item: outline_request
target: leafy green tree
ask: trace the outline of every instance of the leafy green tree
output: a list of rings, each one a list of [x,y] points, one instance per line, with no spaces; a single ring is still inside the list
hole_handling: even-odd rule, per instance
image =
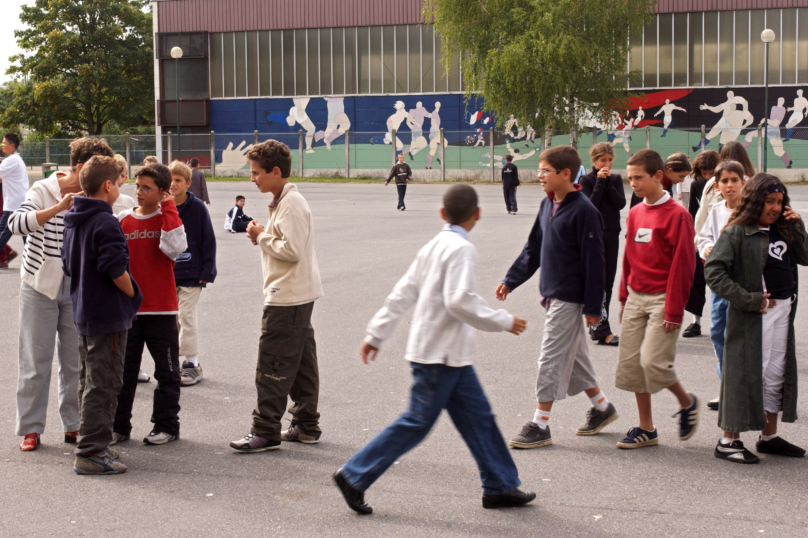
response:
[[[12,57],[8,74],[27,78],[27,84],[18,84],[11,88],[11,104],[0,113],[0,120],[4,125],[25,124],[41,133],[48,134],[84,132],[99,136],[110,121],[125,126],[147,124],[153,113],[154,92],[153,75],[152,21],[149,0],[35,0],[31,6],[22,5],[20,19],[28,28],[15,31],[18,44],[24,52]]]
[[[630,27],[639,28],[651,17],[655,0],[424,0],[423,20],[432,20],[441,40],[444,64],[448,65],[460,53],[467,97],[476,94],[483,98],[486,109],[494,113],[500,126],[512,114],[524,125],[533,125],[537,131],[544,126],[576,128],[582,118],[593,117],[605,121],[608,112],[625,109],[628,103],[628,46]]]

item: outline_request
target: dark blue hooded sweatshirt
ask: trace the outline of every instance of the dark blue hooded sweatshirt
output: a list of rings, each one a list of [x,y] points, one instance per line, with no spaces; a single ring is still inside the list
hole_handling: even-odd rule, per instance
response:
[[[604,226],[601,214],[581,191],[581,187],[577,184],[576,191],[566,194],[553,217],[553,198],[552,193],[542,201],[538,215],[522,252],[507,273],[503,283],[511,291],[530,279],[541,266],[541,271],[539,283],[540,293],[543,297],[584,305],[583,314],[600,317],[605,285],[604,250],[602,240]]]
[[[129,330],[143,298],[137,283],[132,279],[135,296],[130,299],[114,284],[114,279],[129,271],[129,252],[126,239],[118,221],[113,215],[111,206],[105,201],[82,197],[74,197],[74,207],[66,213],[63,246],[61,254],[64,274],[71,279],[70,291],[73,308],[73,322],[79,334],[89,336],[112,334]]]
[[[178,212],[186,233],[187,245],[186,251],[178,256],[175,261],[174,270],[176,285],[184,287],[205,287],[198,281],[213,283],[217,274],[216,263],[216,242],[213,228],[208,210],[204,203],[191,192],[187,192],[188,197],[183,204],[177,206]]]

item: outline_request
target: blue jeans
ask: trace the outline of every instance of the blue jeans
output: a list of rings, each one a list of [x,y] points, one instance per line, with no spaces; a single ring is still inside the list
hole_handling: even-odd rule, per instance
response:
[[[711,341],[714,347],[717,360],[717,374],[720,380],[722,374],[722,368],[727,320],[727,310],[729,305],[728,301],[717,295],[716,293],[712,293],[710,307],[710,335]]]
[[[12,231],[8,225],[8,221],[13,212],[11,211],[3,211],[0,217],[0,251],[4,248],[12,236]]]
[[[497,426],[490,406],[472,366],[450,367],[440,364],[427,365],[411,363],[414,381],[408,410],[367,444],[342,467],[342,472],[347,481],[356,489],[364,492],[401,456],[416,446],[426,437],[443,409],[447,410],[455,426],[465,441],[477,463],[480,472],[484,494],[501,494],[513,491],[520,485],[517,469],[503,438]]]

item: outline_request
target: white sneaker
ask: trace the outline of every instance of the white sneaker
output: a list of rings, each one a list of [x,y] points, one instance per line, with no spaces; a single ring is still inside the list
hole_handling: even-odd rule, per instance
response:
[[[163,432],[152,431],[147,437],[143,439],[143,443],[151,445],[161,445],[179,439],[179,435],[174,435]]]
[[[182,363],[181,374],[181,382],[182,386],[188,386],[196,384],[203,379],[203,371],[201,365],[194,367],[192,363],[186,361]]]
[[[138,374],[138,383],[146,383],[150,382],[150,376],[143,371],[141,369]]]

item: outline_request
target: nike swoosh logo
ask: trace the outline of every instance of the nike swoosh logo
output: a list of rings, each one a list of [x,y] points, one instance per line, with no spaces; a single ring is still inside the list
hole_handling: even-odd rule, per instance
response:
[[[644,237],[648,235],[647,233],[645,234],[638,234],[638,239],[644,238]]]

